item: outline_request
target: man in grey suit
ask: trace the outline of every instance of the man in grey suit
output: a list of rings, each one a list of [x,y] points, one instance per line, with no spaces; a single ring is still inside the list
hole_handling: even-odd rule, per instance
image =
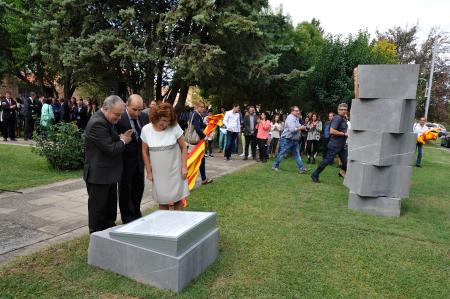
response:
[[[255,113],[255,108],[251,105],[248,110],[248,115],[244,115],[244,127],[245,145],[244,160],[248,160],[248,154],[249,146],[251,146],[252,154],[253,159],[256,160],[256,132],[257,116]]]
[[[131,141],[133,130],[129,130],[124,133],[119,135],[116,128],[116,125],[124,112],[125,107],[124,103],[120,97],[113,95],[106,98],[101,109],[91,117],[86,127],[85,134],[85,140],[86,146],[84,170],[84,178],[87,187],[88,199],[89,229],[90,233],[106,229],[115,225],[117,209],[117,187],[121,177],[123,168],[122,159],[122,155],[126,145]]]

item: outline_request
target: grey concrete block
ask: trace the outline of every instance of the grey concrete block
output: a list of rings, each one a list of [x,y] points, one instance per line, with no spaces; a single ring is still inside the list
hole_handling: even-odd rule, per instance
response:
[[[188,248],[195,243],[210,231],[216,229],[216,213],[212,212],[168,211],[159,210],[125,225],[111,231],[110,234],[112,238],[147,249],[174,256],[180,255]]]
[[[356,161],[375,165],[376,166],[403,165],[411,165],[415,152],[415,147],[417,139],[416,134],[412,133],[397,134],[391,133],[383,133],[372,131],[361,131],[349,130],[348,147],[348,159]]]
[[[401,198],[383,197],[368,197],[360,196],[354,192],[350,191],[349,195],[348,208],[354,210],[361,211],[369,214],[382,216],[389,217],[399,217],[401,209]]]
[[[416,99],[416,95],[419,72],[419,65],[407,64],[399,65],[358,65],[359,98],[387,98],[410,99]]]
[[[383,98],[385,99],[368,99],[370,100],[353,99],[350,114],[351,129],[361,131],[367,130],[380,132],[397,133],[407,133],[412,132],[416,106],[416,100],[411,100],[389,99]]]
[[[408,197],[410,188],[410,180],[412,173],[412,167],[408,166],[376,166],[369,164],[349,160],[347,164],[347,172],[344,181],[344,185],[357,194],[361,196],[365,196],[376,197],[380,196],[385,197]]]
[[[88,264],[123,275],[140,282],[160,288],[179,292],[191,281],[200,275],[208,266],[214,262],[218,255],[218,249],[219,233],[217,228],[209,232],[194,244],[189,247],[180,256],[172,256],[137,246],[111,237],[110,232],[116,228],[112,228],[107,230],[91,234],[88,253]]]

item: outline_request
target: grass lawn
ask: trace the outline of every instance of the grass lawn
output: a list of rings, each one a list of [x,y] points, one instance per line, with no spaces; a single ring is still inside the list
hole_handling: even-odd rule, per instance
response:
[[[450,152],[437,148],[425,149],[424,168],[414,168],[411,197],[403,201],[402,216],[397,219],[370,216],[347,209],[348,190],[344,187],[335,167],[328,167],[321,177],[322,183],[313,185],[308,176],[296,174],[292,159],[283,162],[279,174],[270,170],[270,164],[258,164],[219,179],[213,184],[193,191],[189,199],[189,210],[216,211],[221,236],[219,259],[179,295],[156,289],[87,265],[88,236],[54,246],[30,256],[20,258],[0,271],[0,288],[3,298],[130,298],[285,298],[302,297],[325,298],[450,298]]]
[[[71,178],[81,177],[82,173],[81,171],[56,171],[50,167],[45,158],[41,157],[36,154],[31,152],[31,147],[8,145],[0,145],[0,189],[16,190],[18,189],[40,185]]]

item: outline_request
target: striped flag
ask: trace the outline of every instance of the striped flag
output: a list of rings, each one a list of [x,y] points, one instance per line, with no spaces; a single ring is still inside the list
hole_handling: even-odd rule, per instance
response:
[[[205,148],[205,139],[201,139],[194,147],[189,153],[187,163],[188,173],[187,177],[188,181],[189,190],[193,189],[198,173],[201,162],[204,156]],[[221,125],[224,114],[217,114],[212,116],[208,116],[207,121],[208,119],[208,126],[204,129],[204,133],[207,137],[215,130],[218,125]],[[185,207],[187,204],[185,197],[183,200],[183,206]]]

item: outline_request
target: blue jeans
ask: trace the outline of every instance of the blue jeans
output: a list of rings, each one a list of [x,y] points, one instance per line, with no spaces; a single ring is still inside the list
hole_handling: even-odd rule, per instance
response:
[[[220,132],[219,139],[219,149],[223,151],[225,150],[226,144],[226,133],[224,133]]]
[[[280,141],[279,151],[278,152],[273,165],[274,168],[279,168],[280,163],[284,155],[289,151],[291,151],[296,162],[299,170],[304,170],[304,166],[300,156],[299,149],[299,141],[297,140],[292,140],[284,138],[281,138]]]
[[[416,147],[418,151],[417,159],[416,161],[416,165],[419,166],[421,165],[421,161],[423,154],[423,144],[419,143],[417,143]]]

